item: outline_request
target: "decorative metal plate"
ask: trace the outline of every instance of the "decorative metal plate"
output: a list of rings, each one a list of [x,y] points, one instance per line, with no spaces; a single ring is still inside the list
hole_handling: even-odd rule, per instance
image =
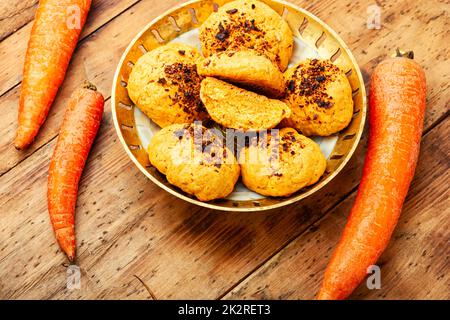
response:
[[[228,211],[258,211],[281,207],[300,200],[312,194],[330,182],[342,169],[351,157],[357,146],[363,131],[367,107],[365,86],[360,70],[351,52],[344,42],[329,26],[312,14],[287,2],[274,0],[262,0],[280,14],[288,23],[293,31],[296,38],[310,47],[322,58],[331,60],[345,71],[353,91],[354,107],[354,116],[349,126],[337,134],[337,142],[327,161],[327,170],[318,183],[303,189],[287,198],[264,198],[257,200],[248,200],[242,201],[223,199],[207,202],[199,201],[167,182],[165,176],[159,173],[149,162],[146,151],[139,136],[135,120],[135,107],[130,99],[126,88],[129,75],[135,62],[145,53],[172,40],[189,31],[198,28],[216,8],[232,0],[195,0],[187,2],[168,11],[151,22],[141,31],[135,37],[125,51],[120,61],[116,71],[112,89],[112,111],[115,127],[120,141],[131,159],[146,176],[160,187],[185,201],[209,208]]]

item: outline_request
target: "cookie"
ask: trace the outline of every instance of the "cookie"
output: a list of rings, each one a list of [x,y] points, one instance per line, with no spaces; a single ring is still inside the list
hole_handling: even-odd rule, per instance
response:
[[[148,148],[149,158],[151,164],[164,174],[169,182],[187,193],[195,196],[201,201],[208,201],[228,196],[233,190],[240,174],[240,168],[234,155],[225,145],[223,138],[213,131],[197,124],[174,124],[159,131],[152,139]]]
[[[217,53],[205,59],[198,66],[198,73],[203,76],[214,77],[233,83],[245,88],[269,96],[267,97],[278,98],[283,96],[285,92],[285,82],[283,73],[265,56],[251,50],[242,50],[236,52],[230,51]]]
[[[232,51],[236,52],[246,49],[250,49],[260,54],[265,56],[282,71],[286,69],[292,55],[293,47],[293,34],[287,22],[283,20],[279,14],[267,5],[259,1],[247,0],[236,0],[228,3],[219,8],[217,12],[212,13],[202,25],[200,29],[200,37],[202,52],[205,57],[209,57],[215,54],[225,51]]]
[[[202,81],[200,93],[201,99],[212,119],[226,128],[230,128],[242,130],[259,130],[272,128],[276,126],[282,119],[290,116],[290,109],[284,102],[277,100],[268,98],[250,91],[248,91],[214,78],[208,77]]]
[[[190,136],[184,134],[189,127],[189,125],[183,124],[172,124],[174,125],[167,126],[156,133],[151,140],[147,150],[151,164],[159,171],[166,175],[168,167],[172,160],[182,155],[182,151],[192,147],[191,146]]]
[[[188,123],[197,120],[205,120],[209,118],[200,99],[199,93],[202,77],[197,74],[197,64],[201,58],[200,53],[194,48],[185,44],[171,43],[153,50],[147,53],[138,59],[131,72],[127,86],[128,92],[131,99],[141,111],[157,124],[162,127],[177,123]]]
[[[352,89],[344,72],[329,60],[322,60],[312,59],[298,64],[286,71],[285,75],[287,88],[285,101],[290,107],[292,112],[289,119],[283,120],[282,125],[288,127],[292,127],[298,130],[303,134],[309,136],[315,135],[320,136],[328,136],[338,132],[347,127],[352,119],[353,111]]]
[[[249,189],[266,196],[273,196],[278,197],[289,196],[302,188],[313,184],[317,182],[323,174],[326,168],[326,160],[319,147],[314,141],[298,133],[295,129],[289,128],[284,128],[279,130],[278,137],[273,131],[264,139],[252,140],[248,147],[243,148],[240,153],[239,160],[241,167],[242,181]]]

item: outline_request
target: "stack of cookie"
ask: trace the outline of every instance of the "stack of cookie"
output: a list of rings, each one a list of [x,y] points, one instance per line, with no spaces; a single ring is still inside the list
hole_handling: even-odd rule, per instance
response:
[[[288,196],[318,181],[325,171],[326,160],[318,145],[307,136],[327,136],[342,130],[350,123],[353,112],[351,88],[344,73],[330,61],[317,59],[302,61],[286,71],[294,46],[293,34],[289,26],[278,13],[262,2],[251,0],[236,0],[228,3],[210,15],[200,28],[201,54],[194,48],[183,44],[171,43],[148,52],[137,61],[129,77],[128,86],[129,96],[139,109],[163,129],[154,136],[148,148],[150,162],[173,184],[202,201],[207,201],[225,197],[231,193],[240,175],[244,184],[251,190],[266,196]],[[219,130],[209,129],[217,123],[223,131],[233,129],[243,133],[260,132],[237,151],[225,144]]]

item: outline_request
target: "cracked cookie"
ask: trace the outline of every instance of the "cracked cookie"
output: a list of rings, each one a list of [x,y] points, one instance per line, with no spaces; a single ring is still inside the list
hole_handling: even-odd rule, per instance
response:
[[[233,83],[250,90],[275,98],[279,98],[283,96],[285,92],[285,82],[283,73],[265,56],[257,53],[251,50],[242,50],[236,52],[230,51],[217,53],[205,59],[198,66],[198,71],[200,75],[214,77]]]
[[[284,102],[266,97],[243,89],[214,78],[208,77],[202,80],[200,94],[201,98],[209,114],[213,120],[225,127],[242,130],[256,130],[269,129],[275,127],[283,119],[289,117],[290,113],[290,109]]]
[[[204,62],[200,64],[199,71],[201,75],[216,77],[275,98],[280,97],[284,94],[284,87],[282,73],[286,68],[292,55],[294,43],[293,34],[289,26],[276,11],[260,1],[248,0],[236,0],[228,3],[219,8],[217,12],[212,13],[200,28],[200,38],[202,53],[206,58]]]

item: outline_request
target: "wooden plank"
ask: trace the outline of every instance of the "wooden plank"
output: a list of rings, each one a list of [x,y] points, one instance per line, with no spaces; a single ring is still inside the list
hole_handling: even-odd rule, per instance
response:
[[[8,11],[6,15],[11,17],[5,20],[0,20],[0,30],[4,30],[5,33],[9,33],[15,28],[14,25],[23,26],[22,28],[7,38],[2,40],[0,31],[0,96],[21,82],[22,78],[22,72],[25,55],[26,50],[34,16],[36,5],[30,5],[38,1],[34,0],[21,1],[15,0],[11,3],[5,0],[3,6],[7,6]],[[80,39],[85,38],[103,25],[128,8],[141,0],[94,0],[87,20]],[[8,28],[2,28],[2,21]]]
[[[271,212],[246,214],[213,212],[189,204],[176,198],[161,190],[140,173],[130,161],[117,140],[113,126],[108,102],[107,109],[100,133],[88,162],[81,184],[77,212],[77,225],[79,260],[83,273],[84,284],[81,291],[66,291],[65,286],[64,257],[57,247],[49,222],[46,206],[46,184],[48,160],[54,146],[54,139],[0,178],[0,202],[2,225],[0,229],[0,298],[123,298],[148,295],[143,286],[136,282],[135,274],[146,282],[158,298],[197,297],[215,298],[248,273],[267,256],[287,243],[292,236],[301,230],[310,218],[318,214],[318,208],[329,209],[342,195],[340,191],[357,183],[351,171],[361,167],[356,157],[342,174],[339,181],[335,180],[329,187],[302,204]],[[13,275],[14,281],[8,281],[7,274]]]
[[[0,144],[0,163],[10,163],[0,178],[0,202],[2,225],[0,231],[0,298],[149,298],[145,288],[134,276],[141,278],[159,298],[216,298],[221,296],[294,238],[346,196],[357,185],[364,152],[364,144],[360,145],[356,154],[342,173],[324,189],[301,203],[277,211],[249,214],[212,212],[188,204],[162,191],[145,178],[131,163],[116,138],[108,110],[81,184],[78,205],[77,228],[79,243],[79,263],[82,269],[82,290],[68,291],[65,287],[65,269],[61,264],[65,261],[54,240],[46,210],[46,170],[63,110],[65,99],[82,78],[85,69],[89,79],[94,81],[104,93],[108,94],[116,62],[132,35],[151,19],[147,12],[156,5],[152,0],[140,3],[114,20],[80,46],[71,67],[70,79],[66,79],[64,87],[41,134],[31,152],[19,158],[4,155],[10,149],[4,139]],[[337,3],[327,1],[311,9],[327,21],[347,21],[356,13],[364,17],[366,7],[357,2],[359,8],[347,11],[348,0]],[[356,42],[353,46],[358,59],[363,61],[365,73],[369,74],[374,63],[367,54],[358,54],[365,42]],[[430,107],[439,111],[427,114],[428,128],[447,111],[441,99]],[[11,108],[0,115],[0,122],[14,125],[15,119],[6,117],[6,113],[15,112],[16,105],[11,105],[17,97],[12,94],[5,105]],[[351,38],[360,33],[367,40],[376,36],[366,31],[364,24],[354,24]],[[442,71],[435,68],[427,72],[433,82],[445,83],[445,78],[438,78]],[[377,46],[375,56],[385,55],[385,48]],[[346,37],[346,24],[335,28]],[[393,38],[385,36],[383,41],[391,47]],[[336,12],[342,12],[343,18],[335,19]],[[0,135],[0,139],[9,132],[5,129]],[[112,47],[110,39],[117,41]],[[12,274],[15,281],[8,280]]]
[[[137,288],[139,294],[146,294],[143,287],[136,284],[134,275],[138,276],[150,286],[158,298],[215,298],[226,292],[231,285],[244,277],[313,222],[319,218],[357,184],[364,151],[363,143],[345,171],[327,187],[314,196],[301,203],[277,211],[249,214],[211,212],[188,204],[167,194],[148,181],[130,162],[116,138],[108,108],[105,119],[81,184],[78,204],[77,229],[79,244],[80,265],[85,274],[97,280],[88,282],[81,292],[65,290],[64,269],[61,265],[65,258],[57,248],[48,220],[45,201],[46,173],[49,156],[53,148],[54,141],[46,145],[11,171],[0,178],[0,206],[2,210],[2,223],[5,227],[0,231],[1,255],[0,268],[6,275],[17,269],[22,272],[14,275],[15,282],[4,282],[0,288],[2,298],[64,298],[94,298],[107,297],[126,298],[126,294],[137,294],[132,288]],[[0,281],[5,278],[0,270]],[[26,263],[30,258],[33,263]]]
[[[448,185],[450,174],[450,143],[448,139],[450,132],[450,118],[447,119],[423,138],[420,158],[415,177],[405,204],[402,215],[387,251],[382,256],[378,264],[381,268],[381,290],[369,290],[364,282],[351,298],[378,299],[450,299],[449,253],[448,248],[450,237],[450,222],[447,217],[450,212],[450,192]],[[342,203],[266,263],[225,297],[227,299],[312,299],[318,291],[325,267],[344,227],[347,216],[355,197],[355,193]]]
[[[2,1],[0,4],[0,42],[2,40],[33,19],[37,4],[39,0],[14,0],[10,1]]]
[[[361,168],[360,157],[353,158],[349,167],[325,189],[300,204],[270,212],[249,214],[212,212],[188,204],[162,191],[144,177],[130,162],[115,136],[108,103],[104,121],[81,183],[77,212],[77,227],[79,255],[79,264],[82,269],[82,290],[69,291],[65,289],[65,258],[56,245],[47,216],[45,194],[48,160],[54,145],[54,140],[45,146],[0,179],[0,204],[3,227],[0,231],[0,298],[148,298],[147,290],[136,280],[135,275],[141,278],[159,298],[215,298],[226,292],[228,288],[251,272],[269,256],[287,244],[296,234],[300,233],[321,216],[342,197],[342,190],[347,190],[357,183],[356,172]],[[14,275],[14,281],[7,281],[6,275]]]
[[[9,170],[17,164],[56,136],[59,130],[59,125],[62,120],[65,104],[72,91],[83,82],[86,78],[95,84],[105,97],[109,97],[116,65],[133,35],[160,12],[168,9],[178,1],[171,1],[157,2],[142,2],[134,6],[80,43],[73,57],[64,82],[59,92],[51,110],[35,141],[28,150],[23,152],[15,150],[12,145],[17,125],[18,102],[20,91],[20,85],[15,87],[0,98],[0,104],[2,112],[0,116],[0,123],[5,124],[0,127],[0,175]],[[150,11],[153,7],[158,11]]]

